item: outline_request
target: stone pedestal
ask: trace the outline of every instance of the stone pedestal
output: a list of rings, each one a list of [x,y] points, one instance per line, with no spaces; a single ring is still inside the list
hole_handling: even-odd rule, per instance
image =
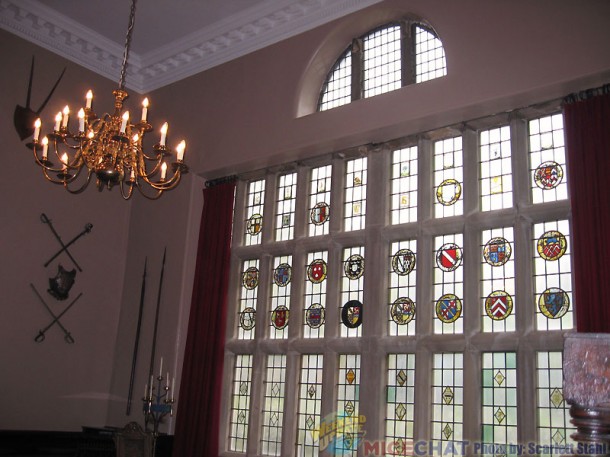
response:
[[[578,442],[581,455],[610,455],[610,334],[597,334],[575,333],[567,335],[564,344],[564,360],[563,364],[564,386],[564,397],[571,406],[570,411],[572,422],[578,430],[571,437]]]

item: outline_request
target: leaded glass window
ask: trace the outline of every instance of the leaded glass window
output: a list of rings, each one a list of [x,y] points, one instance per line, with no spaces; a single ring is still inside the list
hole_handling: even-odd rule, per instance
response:
[[[415,146],[405,148],[393,151],[392,160],[391,203],[392,224],[401,224],[417,221],[417,191],[418,181],[417,177],[418,169],[418,148]]]
[[[290,305],[291,291],[292,269],[292,255],[275,257],[273,266],[271,290],[270,333],[270,338],[288,338],[288,326],[290,318]]]
[[[305,338],[323,338],[326,318],[326,298],[328,267],[328,251],[321,251],[308,254],[307,259],[305,287],[304,332]]]
[[[259,277],[259,261],[255,259],[243,261],[243,269],[241,273],[241,294],[239,315],[237,320],[238,328],[238,338],[243,339],[254,339],[254,332],[256,321],[256,311],[258,295]]]
[[[282,241],[294,238],[294,225],[296,198],[297,173],[292,173],[280,176],[278,187],[276,221],[276,241]]]
[[[343,271],[341,288],[340,315],[340,332],[342,337],[361,337],[364,312],[363,296],[365,267],[364,247],[344,248],[343,261]]]
[[[297,456],[312,457],[318,456],[319,450],[319,437],[321,417],[322,387],[323,389],[323,360],[324,356],[321,354],[307,354],[301,356],[301,368],[299,386],[299,399],[298,414],[297,437]]]
[[[345,216],[345,230],[348,231],[365,229],[367,186],[367,158],[359,158],[347,162],[346,175],[345,202],[345,206],[344,210]]]
[[[420,26],[415,26],[415,33],[416,83],[418,83],[441,77],[447,75],[447,69],[444,49],[441,41],[432,31]]]
[[[459,353],[435,353],[433,357],[432,386],[432,439],[442,442],[451,442],[463,440],[464,393],[463,370],[463,355]]]
[[[511,151],[510,130],[510,126],[503,126],[501,127],[482,131],[479,136],[480,140],[480,163],[481,207],[482,211],[488,211],[513,207]]]
[[[436,218],[441,218],[459,215],[463,214],[463,169],[462,136],[455,137],[436,141],[434,144],[434,175],[435,197],[434,205]]]
[[[247,219],[245,225],[246,229],[245,238],[245,245],[256,245],[261,243],[263,224],[263,215],[265,191],[265,180],[258,180],[250,183],[248,193],[248,202],[246,211]]]
[[[313,168],[311,172],[310,190],[309,229],[309,236],[324,235],[329,233],[330,206],[332,169],[331,165]]]
[[[262,438],[261,443],[262,453],[265,455],[277,456],[281,455],[282,433],[282,429],[284,414],[286,355],[267,355],[267,367],[265,385],[265,393],[262,420]]]
[[[250,414],[251,379],[252,375],[252,355],[236,355],[233,372],[232,393],[232,401],[230,422],[229,449],[236,452],[246,452],[247,448],[249,418]]]
[[[340,57],[331,71],[328,77],[322,93],[319,107],[319,111],[323,111],[350,103],[352,99],[351,83],[352,79],[352,53],[350,48]]]
[[[414,436],[415,370],[415,354],[388,354],[388,365],[386,395],[385,434],[386,444],[391,443],[397,455],[407,455],[407,451],[412,444]]]
[[[416,240],[405,240],[392,243],[391,248],[391,254],[389,272],[389,305],[388,321],[390,335],[414,335],[416,327]]]
[[[434,295],[433,312],[435,316],[434,325],[434,332],[442,334],[463,332],[463,317],[464,313],[463,300],[464,293],[463,280],[463,234],[449,234],[436,237],[434,256],[435,260],[434,273]]]
[[[333,447],[336,453],[340,455],[347,455],[356,456],[361,437],[359,433],[359,408],[360,364],[360,354],[341,354],[339,357],[339,364],[337,390],[336,434],[334,440]]]
[[[401,88],[401,30],[399,25],[385,27],[375,31],[363,38],[364,86],[364,98],[369,97]]]

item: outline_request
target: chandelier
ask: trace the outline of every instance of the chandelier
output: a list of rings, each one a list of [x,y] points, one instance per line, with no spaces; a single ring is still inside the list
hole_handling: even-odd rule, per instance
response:
[[[81,193],[94,178],[99,191],[118,185],[122,196],[127,201],[132,195],[135,187],[147,199],[157,199],[166,191],[176,187],[188,169],[184,162],[184,156],[186,145],[184,140],[177,145],[175,159],[171,164],[171,171],[168,176],[167,163],[173,155],[172,150],[166,145],[168,124],[164,123],[160,130],[160,139],[148,154],[144,150],[143,142],[145,134],[154,130],[147,120],[149,102],[147,97],[143,100],[140,120],[134,122],[131,114],[123,108],[123,103],[129,94],[124,90],[129,51],[135,19],[136,0],[132,2],[118,89],[113,91],[115,112],[98,117],[92,109],[93,94],[90,89],[86,95],[86,105],[77,112],[78,122],[70,123],[70,110],[68,106],[56,115],[53,131],[40,140],[41,120],[35,120],[33,140],[31,145],[36,163],[41,166],[44,177],[50,182],[62,185],[69,193]]]

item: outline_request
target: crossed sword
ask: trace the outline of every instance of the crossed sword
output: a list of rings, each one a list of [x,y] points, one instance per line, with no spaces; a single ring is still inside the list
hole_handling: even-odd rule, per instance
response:
[[[38,335],[34,338],[35,342],[41,343],[40,342],[44,341],[46,331],[50,329],[53,325],[57,324],[61,328],[64,333],[64,340],[68,343],[73,344],[75,341],[69,331],[64,327],[60,321],[60,319],[76,302],[82,295],[82,291],[60,314],[56,315],[54,313],[44,300],[40,294],[32,283],[29,283],[32,289],[42,303],[53,318],[53,321],[49,324],[43,329],[38,331]]]

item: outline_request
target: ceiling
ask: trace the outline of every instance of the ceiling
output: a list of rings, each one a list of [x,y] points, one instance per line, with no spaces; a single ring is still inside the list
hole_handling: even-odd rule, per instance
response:
[[[313,28],[373,4],[382,0],[142,0],[137,4],[126,84],[129,89],[144,93],[164,86]],[[0,27],[113,80],[118,80],[123,56],[131,3],[127,0],[0,0]]]

